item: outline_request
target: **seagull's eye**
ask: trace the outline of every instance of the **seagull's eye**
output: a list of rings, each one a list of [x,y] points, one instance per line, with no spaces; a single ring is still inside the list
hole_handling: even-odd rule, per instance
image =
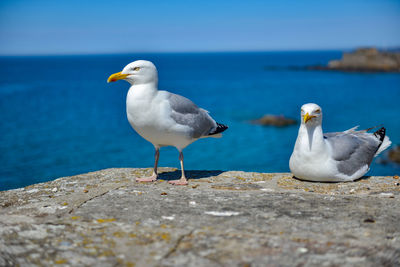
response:
[[[318,109],[314,111],[314,113],[319,114],[320,114],[321,110],[319,109]]]
[[[139,71],[140,69],[140,67],[134,67],[133,70],[135,71]]]
[[[301,109],[301,113],[304,113],[304,111],[305,110]]]

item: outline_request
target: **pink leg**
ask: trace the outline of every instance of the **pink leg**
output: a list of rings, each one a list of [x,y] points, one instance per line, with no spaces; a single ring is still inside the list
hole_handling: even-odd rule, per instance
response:
[[[153,172],[152,176],[148,177],[140,178],[136,178],[136,181],[139,182],[153,182],[157,180],[158,176],[157,169],[159,157],[159,148],[157,147],[155,147],[155,161],[154,165]]]
[[[188,182],[185,176],[184,169],[183,158],[183,154],[180,150],[179,153],[179,158],[181,166],[182,175],[180,179],[178,180],[174,180],[167,182],[174,185],[188,185]]]

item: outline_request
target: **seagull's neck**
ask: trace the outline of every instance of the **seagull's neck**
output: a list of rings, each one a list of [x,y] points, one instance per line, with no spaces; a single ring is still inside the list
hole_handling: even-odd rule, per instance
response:
[[[128,92],[128,97],[141,98],[153,98],[157,93],[158,92],[157,83],[148,83],[144,84],[136,84],[138,85],[133,84],[130,88]]]
[[[320,152],[320,151],[325,149],[325,143],[321,124],[317,125],[310,125],[306,126],[305,124],[301,124],[299,131],[298,138],[296,142],[297,144],[301,146],[303,150],[306,150],[310,152]]]

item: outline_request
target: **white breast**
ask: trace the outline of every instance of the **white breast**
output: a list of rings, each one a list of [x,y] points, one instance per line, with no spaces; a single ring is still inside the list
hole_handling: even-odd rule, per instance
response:
[[[312,141],[310,140],[308,134],[305,128],[300,128],[298,137],[292,154],[290,158],[289,165],[291,171],[295,177],[306,180],[315,181],[341,181],[344,180],[337,176],[338,171],[334,160],[331,158],[329,148],[323,138],[322,129],[318,129],[314,132]],[[310,147],[310,141],[312,145]]]
[[[174,146],[180,149],[182,149],[194,141],[196,141],[188,136],[189,130],[187,126],[177,124],[170,116],[171,112],[171,109],[168,102],[163,95],[159,95],[158,91],[152,92],[140,91],[140,88],[130,88],[127,97],[126,106],[127,118],[134,130],[145,139],[156,146]]]

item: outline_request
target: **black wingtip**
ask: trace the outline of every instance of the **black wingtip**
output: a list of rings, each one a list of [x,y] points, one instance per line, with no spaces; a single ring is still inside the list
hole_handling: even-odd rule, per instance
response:
[[[375,137],[376,136],[382,143],[384,139],[386,134],[386,129],[383,127],[381,128],[375,132],[374,133]]]
[[[224,132],[227,128],[228,130],[228,126],[226,125],[222,125],[224,124],[217,123],[217,125],[216,129],[215,129],[209,133],[209,135],[213,135],[218,134]]]

